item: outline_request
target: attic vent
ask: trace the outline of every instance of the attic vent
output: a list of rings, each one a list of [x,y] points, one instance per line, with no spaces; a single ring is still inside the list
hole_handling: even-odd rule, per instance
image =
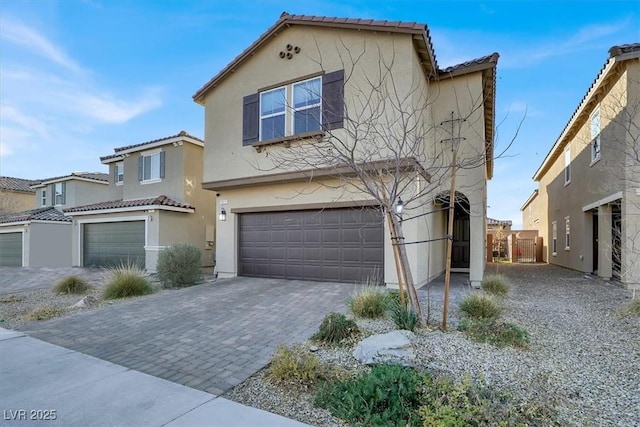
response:
[[[279,57],[282,59],[292,59],[293,55],[299,53],[301,49],[299,48],[301,47],[290,45],[292,44],[287,44],[285,48],[285,50],[279,52]]]

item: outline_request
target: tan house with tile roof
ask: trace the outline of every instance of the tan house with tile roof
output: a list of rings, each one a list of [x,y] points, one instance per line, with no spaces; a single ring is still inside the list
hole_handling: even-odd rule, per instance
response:
[[[609,57],[562,132],[533,177],[539,186],[522,207],[525,227],[539,230],[546,244],[546,261],[586,273],[593,273],[605,279],[614,278],[631,287],[640,287],[640,173],[640,161],[638,157],[640,150],[640,43],[611,47]]]
[[[35,208],[36,206],[34,195],[36,192],[29,187],[38,181],[12,177],[0,176],[0,214],[24,211]]]
[[[158,252],[174,243],[190,243],[202,250],[203,254],[202,260],[203,266],[212,266],[214,262],[215,220],[215,194],[202,189],[202,169],[203,141],[183,131],[176,135],[114,149],[114,154],[102,157],[101,162],[110,168],[106,185],[112,197],[91,203],[64,209],[65,216],[73,219],[72,258],[74,266],[111,266],[129,262],[136,263],[151,271],[155,270]]]
[[[109,175],[104,173],[96,172],[75,172],[68,175],[54,177],[45,179],[31,185],[31,189],[35,191],[35,199],[38,207],[48,207],[53,206],[60,210],[67,208],[96,202],[113,198],[115,194],[108,184]]]
[[[449,180],[446,176],[455,144],[459,163],[453,242],[455,268],[469,273],[469,282],[478,286],[484,276],[486,233],[486,183],[493,171],[494,102],[497,53],[445,69],[439,68],[426,24],[296,15],[286,14],[193,95],[195,101],[205,107],[204,187],[217,194],[217,267],[221,277],[250,276],[352,282],[358,282],[378,273],[391,287],[397,283],[392,243],[380,204],[370,194],[352,189],[355,183],[341,162],[306,169],[300,165],[310,158],[308,154],[326,142],[340,140],[353,147],[365,140],[367,157],[354,148],[353,163],[370,173],[397,174],[411,183],[394,191],[393,198],[408,200],[402,223],[406,246],[415,284],[422,285],[442,274],[445,268],[446,229],[447,219],[442,207],[448,204]],[[408,136],[417,127],[424,133],[418,140],[418,152],[395,155],[384,144],[383,133]],[[366,91],[376,78],[389,79],[376,87],[390,92],[375,102],[367,103]],[[390,106],[396,100],[414,114],[404,129],[401,115]],[[362,116],[381,133],[355,136],[365,128]],[[295,152],[301,153],[290,166],[276,160]],[[377,106],[390,115],[374,117]],[[385,119],[390,126],[380,126]]]

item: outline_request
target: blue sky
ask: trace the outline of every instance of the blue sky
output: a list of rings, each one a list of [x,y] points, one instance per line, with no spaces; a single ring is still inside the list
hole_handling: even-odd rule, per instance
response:
[[[180,0],[154,1],[66,0],[62,1],[2,0],[0,4],[0,175],[28,178],[43,178],[78,171],[106,171],[98,157],[112,153],[113,148],[176,134],[182,130],[203,138],[204,110],[190,98],[198,89],[277,20],[282,11],[301,14],[413,21],[428,24],[439,65],[443,67],[497,51],[501,55],[498,67],[496,122],[499,123],[496,153],[507,145],[526,110],[526,117],[515,142],[504,158],[496,159],[494,177],[489,186],[489,217],[513,220],[516,228],[522,223],[519,208],[536,186],[531,178],[607,58],[610,46],[640,41],[640,4],[636,1],[443,1],[244,1]]]

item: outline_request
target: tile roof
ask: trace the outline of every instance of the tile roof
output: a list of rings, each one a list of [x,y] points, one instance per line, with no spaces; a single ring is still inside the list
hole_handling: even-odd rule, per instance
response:
[[[37,186],[46,183],[52,182],[74,177],[103,182],[109,182],[109,174],[100,172],[74,172],[68,175],[52,177],[35,181],[30,185]]]
[[[487,224],[490,225],[512,225],[512,221],[510,220],[500,220],[489,218],[487,218]]]
[[[80,206],[64,209],[64,213],[74,212],[97,211],[102,210],[128,208],[133,207],[156,206],[165,206],[182,208],[187,209],[195,209],[191,205],[178,202],[163,195],[153,198],[126,200],[118,200],[102,202],[88,205]]]
[[[39,180],[31,180],[19,178],[3,176],[0,176],[0,190],[6,190],[15,192],[30,193],[34,193],[36,192],[29,187],[40,182]]]
[[[108,160],[120,157],[122,155],[121,152],[134,148],[141,147],[151,144],[157,143],[163,141],[183,137],[191,138],[204,144],[203,140],[190,134],[183,130],[178,133],[178,134],[156,139],[140,143],[119,147],[114,149],[115,154],[105,156],[101,156],[100,159],[102,161]]]
[[[494,53],[462,63],[447,67],[443,69],[438,69],[439,74],[445,74],[454,73],[460,71],[465,71],[468,69],[483,65],[494,66],[498,63],[499,55],[496,51]]]
[[[231,72],[272,36],[276,34],[281,28],[294,25],[324,26],[338,28],[349,28],[359,30],[382,31],[419,35],[424,39],[426,52],[429,58],[430,66],[437,71],[437,63],[429,31],[427,25],[414,22],[410,22],[349,18],[330,17],[310,15],[299,15],[283,12],[277,22],[269,28],[250,45],[193,95],[194,101],[201,103],[204,96],[222,80],[227,74]]]
[[[635,52],[636,51],[640,51],[640,43],[632,43],[628,44],[612,46],[609,50],[610,58],[611,58],[627,53]]]
[[[0,216],[0,223],[4,224],[8,223],[32,221],[36,220],[43,221],[51,221],[70,222],[72,218],[65,217],[63,213],[54,207],[43,207],[26,211],[1,215]]]

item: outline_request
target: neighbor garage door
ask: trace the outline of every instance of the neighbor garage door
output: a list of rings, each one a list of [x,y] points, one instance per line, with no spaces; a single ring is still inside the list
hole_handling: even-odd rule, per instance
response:
[[[22,267],[22,233],[18,232],[19,233],[0,233],[0,266],[15,266]]]
[[[145,268],[145,221],[130,221],[126,222],[94,223],[83,225],[83,265],[87,267],[106,267],[117,266],[123,263],[137,264]]]
[[[384,253],[384,236],[383,218],[378,209],[332,209],[330,210],[315,210],[257,213],[247,213],[239,215],[239,274],[245,276],[310,280],[321,281],[360,282],[376,274],[380,277],[383,271]]]

